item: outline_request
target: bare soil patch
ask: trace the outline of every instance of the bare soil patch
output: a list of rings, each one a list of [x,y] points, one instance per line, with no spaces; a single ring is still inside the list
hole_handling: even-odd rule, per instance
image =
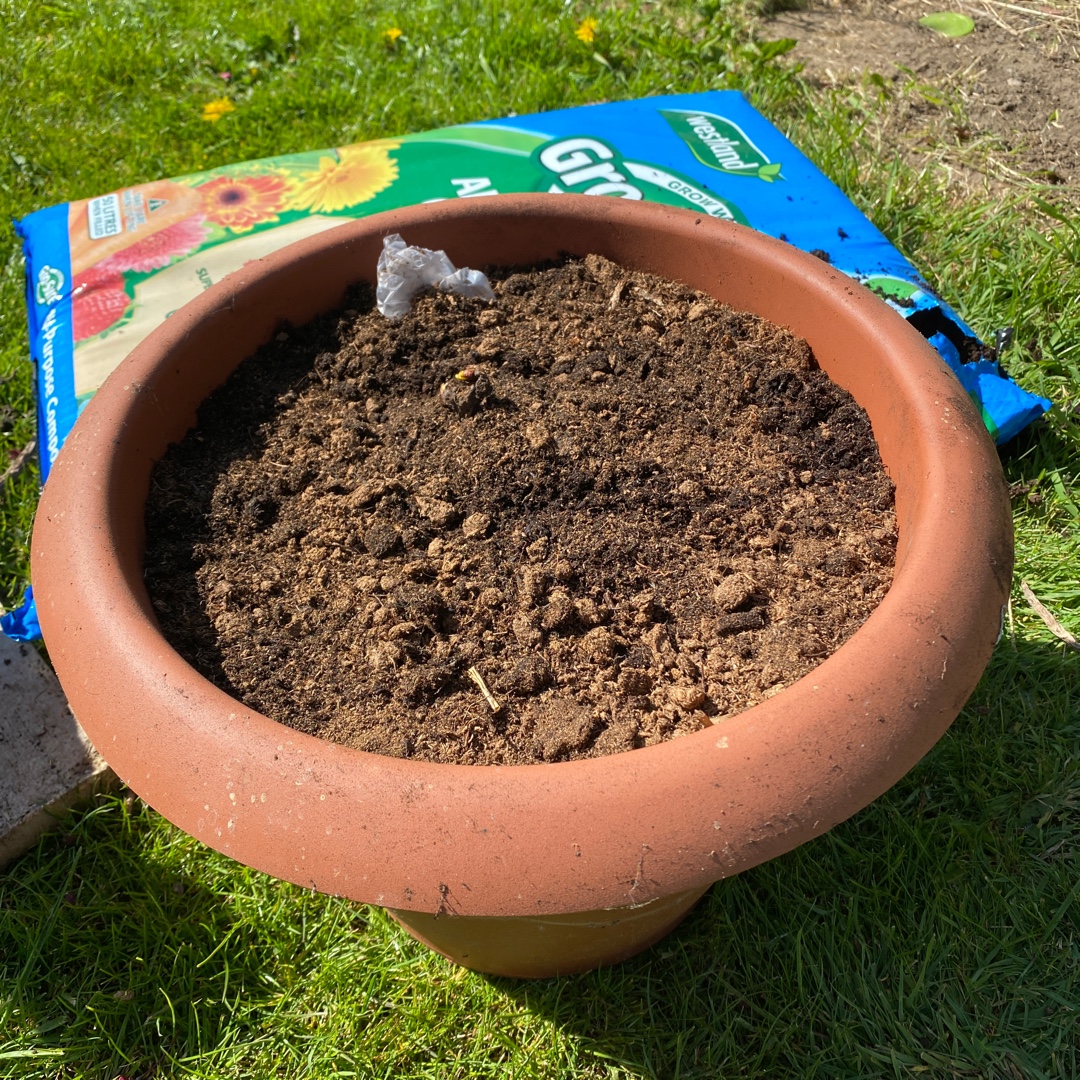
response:
[[[899,142],[952,144],[960,168],[978,168],[990,186],[1023,178],[1059,186],[1080,200],[1080,4],[1067,0],[1049,2],[982,0],[814,0],[774,16],[763,29],[769,37],[791,37],[799,42],[791,56],[804,65],[807,77],[823,86],[841,86],[871,71],[895,84],[938,89],[944,96],[907,94],[889,109]],[[975,32],[952,40],[918,25],[920,16],[943,9],[969,14],[975,22]],[[972,146],[980,153],[964,153]]]
[[[891,491],[864,412],[818,369],[805,343],[757,317],[733,311],[683,287],[590,257],[545,268],[493,273],[494,305],[430,293],[397,325],[380,317],[366,288],[357,289],[346,310],[284,333],[248,361],[201,409],[198,427],[156,467],[147,513],[146,583],[167,638],[204,676],[275,720],[326,738],[382,754],[477,764],[562,760],[629,750],[700,729],[759,701],[808,672],[861,626],[889,586],[896,543]]]

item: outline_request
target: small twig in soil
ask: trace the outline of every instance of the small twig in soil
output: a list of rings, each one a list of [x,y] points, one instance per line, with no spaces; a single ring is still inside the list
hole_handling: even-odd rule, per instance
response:
[[[22,469],[36,448],[36,439],[31,439],[18,453],[11,461],[6,469],[0,477],[0,489],[11,478],[17,475]]]
[[[476,667],[473,666],[467,669],[467,675],[473,681],[488,704],[493,714],[499,713],[502,709],[502,705],[493,695]]]
[[[1050,611],[1039,601],[1026,582],[1021,581],[1021,590],[1025,598],[1051,632],[1069,648],[1075,651],[1080,651],[1080,641],[1058,621]]]

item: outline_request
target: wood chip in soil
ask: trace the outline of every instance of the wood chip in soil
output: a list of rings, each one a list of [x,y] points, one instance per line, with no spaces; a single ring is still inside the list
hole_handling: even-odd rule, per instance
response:
[[[699,730],[775,694],[819,664],[861,625],[890,586],[896,536],[892,486],[882,467],[865,413],[818,369],[807,345],[782,329],[675,284],[590,256],[535,268],[493,270],[494,304],[431,292],[395,325],[376,312],[370,287],[357,286],[344,310],[278,334],[204,403],[196,428],[155,467],[147,513],[146,583],[166,637],[204,676],[252,708],[301,731],[379,754],[472,764],[549,762],[628,751]]]

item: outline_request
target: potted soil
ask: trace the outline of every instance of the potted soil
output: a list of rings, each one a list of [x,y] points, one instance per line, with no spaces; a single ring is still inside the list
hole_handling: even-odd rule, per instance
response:
[[[304,886],[385,906],[415,936],[468,968],[532,978],[579,971],[634,955],[669,931],[713,882],[783,853],[849,817],[894,783],[934,744],[967,699],[991,654],[1009,587],[1013,556],[1008,504],[997,455],[962,389],[922,338],[882,302],[817,259],[747,229],[665,207],[577,197],[511,196],[411,208],[345,225],[250,264],[177,313],[134,352],[89,404],[58,459],[39,508],[33,543],[33,577],[45,640],[75,713],[118,776],[178,826],[234,858]],[[145,509],[153,466],[195,424],[197,407],[243,360],[282,331],[340,306],[351,284],[372,276],[383,238],[390,233],[447,253],[458,266],[523,266],[572,252],[673,279],[776,323],[805,339],[822,369],[866,410],[894,488],[898,540],[893,584],[875,611],[844,645],[797,682],[753,707],[674,740],[603,757],[530,765],[457,765],[391,757],[325,741],[272,721],[200,676],[165,640],[144,583]]]

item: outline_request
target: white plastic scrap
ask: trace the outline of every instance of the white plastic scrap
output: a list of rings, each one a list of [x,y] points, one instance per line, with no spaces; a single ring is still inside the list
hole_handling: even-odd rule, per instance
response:
[[[399,234],[384,237],[384,246],[377,263],[377,307],[381,314],[391,320],[399,320],[410,310],[412,298],[421,289],[428,286],[465,297],[495,300],[495,295],[485,274],[479,271],[466,268],[456,269],[444,251],[435,251],[421,247],[407,245]]]

